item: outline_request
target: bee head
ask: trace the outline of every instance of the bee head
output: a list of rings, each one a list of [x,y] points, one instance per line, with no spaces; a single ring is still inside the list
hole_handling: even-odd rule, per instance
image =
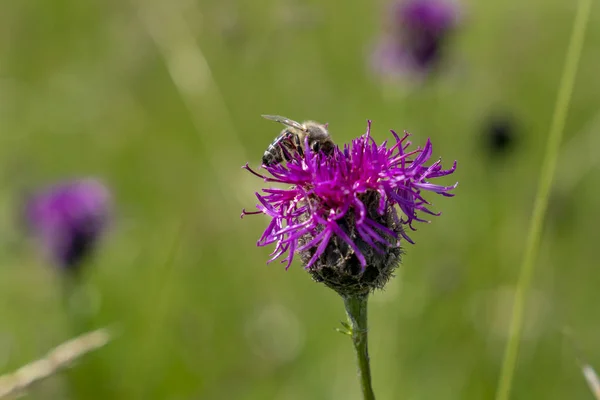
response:
[[[309,145],[312,151],[316,153],[321,151],[329,155],[333,151],[334,145],[333,141],[331,139],[326,126],[312,121],[308,121],[304,123],[304,125],[307,133]]]
[[[334,148],[334,145],[332,141],[328,137],[320,140],[315,140],[311,142],[309,142],[310,144],[311,150],[316,153],[321,152],[325,153],[325,154],[329,155],[333,152]]]

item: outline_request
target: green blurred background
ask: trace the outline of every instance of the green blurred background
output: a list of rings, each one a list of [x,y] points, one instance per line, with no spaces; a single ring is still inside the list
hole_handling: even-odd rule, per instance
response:
[[[313,282],[300,266],[264,265],[271,249],[254,247],[268,221],[263,216],[240,218],[241,208],[252,208],[262,182],[239,168],[247,162],[258,167],[262,153],[281,127],[259,117],[264,113],[328,122],[334,139],[341,144],[363,133],[370,118],[377,142],[391,138],[387,129],[408,130],[419,145],[431,136],[435,157],[442,156],[447,165],[457,158],[459,170],[443,183],[460,182],[455,198],[428,197],[443,215],[417,227],[397,277],[370,301],[370,346],[375,389],[379,399],[493,399],[502,360],[512,299],[576,3],[557,0],[463,2],[463,25],[448,49],[448,60],[442,73],[420,85],[382,86],[368,70],[368,56],[380,33],[386,3],[284,0],[123,1],[25,0],[0,2],[0,374],[14,370],[76,334],[62,300],[59,278],[25,237],[17,216],[24,193],[38,186],[73,177],[98,176],[114,190],[117,218],[88,270],[81,299],[94,327],[116,324],[120,333],[116,341],[86,357],[73,368],[34,386],[25,399],[360,399],[351,342],[334,330],[345,317],[342,302],[333,291]],[[556,180],[528,306],[512,399],[591,399],[579,369],[575,351],[600,368],[600,315],[596,309],[600,279],[596,249],[600,178],[596,176],[598,154],[600,13],[592,14],[566,128]],[[483,128],[489,114],[511,114],[518,130],[515,151],[493,159],[482,144]],[[565,340],[564,329],[572,331],[573,341]]]

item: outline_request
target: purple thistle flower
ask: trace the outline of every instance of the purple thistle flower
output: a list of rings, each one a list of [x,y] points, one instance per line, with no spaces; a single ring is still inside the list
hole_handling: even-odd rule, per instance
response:
[[[413,243],[404,228],[414,229],[414,221],[425,222],[416,212],[437,215],[428,208],[429,203],[422,197],[422,191],[430,191],[446,196],[454,196],[450,193],[457,185],[443,186],[432,184],[428,180],[454,173],[456,161],[451,169],[443,170],[440,159],[429,166],[425,165],[432,156],[432,145],[429,139],[423,148],[409,149],[408,132],[401,138],[392,130],[396,143],[388,148],[387,141],[378,146],[370,135],[371,122],[369,121],[366,133],[341,149],[336,147],[331,156],[314,152],[306,145],[305,155],[296,154],[288,163],[265,167],[270,176],[261,175],[246,164],[244,168],[265,181],[288,185],[288,188],[264,188],[262,193],[256,193],[259,203],[255,212],[243,212],[242,216],[248,214],[264,214],[272,219],[256,245],[261,246],[276,244],[270,262],[282,256],[289,269],[296,253],[300,254],[304,267],[316,278],[341,293],[363,293],[383,287],[400,261],[400,239]]]
[[[416,71],[426,73],[437,67],[442,58],[444,46],[450,34],[458,24],[458,7],[449,0],[403,0],[393,5],[391,15],[390,30],[381,41],[374,55],[374,63],[375,69],[384,74],[394,74],[409,71]]]
[[[107,226],[110,212],[110,194],[107,188],[101,183],[93,179],[86,179],[66,182],[47,188],[31,198],[26,205],[26,216],[28,224],[40,240],[45,253],[58,265],[66,269],[77,269],[84,257],[93,250],[99,238]]]

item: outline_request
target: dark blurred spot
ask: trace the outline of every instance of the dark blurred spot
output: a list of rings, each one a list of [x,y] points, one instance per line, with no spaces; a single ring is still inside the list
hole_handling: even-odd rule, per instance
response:
[[[505,116],[494,116],[486,121],[483,128],[484,144],[491,155],[496,156],[503,156],[507,155],[514,150],[517,140],[516,124],[512,117]]]

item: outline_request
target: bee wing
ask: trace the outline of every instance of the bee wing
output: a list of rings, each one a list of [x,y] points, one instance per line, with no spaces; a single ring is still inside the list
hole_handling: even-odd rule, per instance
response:
[[[281,116],[273,115],[262,115],[263,118],[278,122],[285,125],[305,131],[306,129],[303,125],[295,121]]]

